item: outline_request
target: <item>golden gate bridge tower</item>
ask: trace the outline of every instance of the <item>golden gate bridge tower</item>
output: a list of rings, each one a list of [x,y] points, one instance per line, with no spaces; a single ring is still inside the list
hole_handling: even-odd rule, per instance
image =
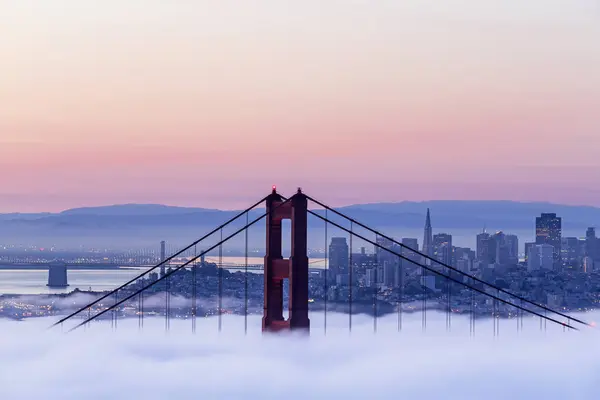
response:
[[[272,192],[266,199],[266,254],[264,262],[264,312],[262,322],[263,331],[300,330],[309,330],[310,324],[308,316],[308,279],[309,275],[307,249],[307,198],[299,188],[296,195],[286,202],[276,191],[275,185]],[[282,254],[282,222],[285,218],[291,220],[291,255],[289,259],[283,259]],[[283,315],[283,291],[285,279],[289,282],[289,315],[286,321]]]

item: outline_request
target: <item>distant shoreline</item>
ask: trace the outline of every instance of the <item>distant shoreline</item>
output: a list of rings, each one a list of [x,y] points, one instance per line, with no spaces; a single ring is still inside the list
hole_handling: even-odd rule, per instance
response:
[[[67,264],[67,270],[112,270],[131,269],[135,269],[138,267],[130,266],[121,266],[105,264],[91,265],[71,265]],[[0,265],[0,270],[28,270],[47,271],[50,264],[32,264],[20,263],[18,264],[4,264]]]

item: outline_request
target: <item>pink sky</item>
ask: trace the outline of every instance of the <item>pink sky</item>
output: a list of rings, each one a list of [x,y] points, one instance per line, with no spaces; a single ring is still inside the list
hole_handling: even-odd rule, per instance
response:
[[[25,0],[0,3],[0,211],[54,211],[72,207],[135,202],[227,208],[242,207],[267,193],[274,182],[285,192],[301,186],[309,193],[334,205],[361,202],[442,199],[489,199],[538,200],[600,206],[600,7],[596,0],[447,0],[317,1],[285,2],[119,0],[109,1]]]

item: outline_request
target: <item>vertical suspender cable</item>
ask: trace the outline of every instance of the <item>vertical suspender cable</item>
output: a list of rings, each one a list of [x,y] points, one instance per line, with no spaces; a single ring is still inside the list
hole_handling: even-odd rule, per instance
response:
[[[192,266],[192,313],[191,311],[192,317],[192,332],[196,334],[197,314],[197,271],[198,267],[197,258],[197,245],[194,245],[194,262]]]
[[[447,298],[446,315],[447,323],[446,328],[448,332],[450,331],[451,321],[451,314],[450,316],[451,308],[451,281],[448,279],[446,279]],[[451,271],[452,270],[448,269],[448,275],[451,276]]]
[[[520,326],[522,332],[523,329],[523,312],[524,311],[520,310]],[[523,307],[523,300],[520,300],[520,306]]]
[[[398,311],[398,331],[399,333],[402,329],[402,306],[404,289],[403,288],[404,283],[403,270],[403,264],[404,264],[402,259],[398,258],[399,265],[399,297],[397,306],[398,308],[397,313]]]
[[[498,301],[497,304],[497,309],[498,307],[497,314],[498,314],[496,317],[497,322],[496,326],[497,330],[497,334],[496,334],[499,338],[500,330],[500,317],[501,312],[500,307],[501,309],[501,305]],[[497,296],[500,297],[500,292],[501,291],[497,290]]]
[[[427,321],[427,314],[426,316],[427,308],[427,286],[426,288],[427,280],[427,271],[425,268],[421,268],[422,272],[421,271],[422,281],[421,283],[423,292],[422,295],[422,331],[424,332],[426,331]],[[425,262],[427,263],[427,259]]]
[[[142,326],[142,293],[144,292],[140,292],[140,293],[138,296],[138,329],[141,330]]]
[[[169,286],[170,276],[165,277],[165,286],[164,284],[165,290],[165,331],[166,333],[169,329],[169,311],[170,307],[169,302]],[[167,271],[165,265],[165,269],[168,273],[168,269]]]
[[[222,283],[223,277],[223,260],[222,243],[219,244],[219,258],[218,281],[218,331],[221,332],[222,328],[222,309],[223,281]],[[220,231],[220,237],[221,235],[220,241],[222,242],[223,238],[223,228]]]
[[[116,331],[117,327],[118,311],[117,307],[116,306],[114,310],[113,309],[114,321],[114,328]],[[118,303],[118,291],[116,291],[115,294],[115,304]]]
[[[470,336],[472,337],[474,333],[474,293],[472,289],[470,291],[470,316],[469,314],[470,322]]]
[[[353,292],[352,294],[353,288],[353,259],[352,255],[353,247],[353,222],[351,222],[350,229],[350,234],[349,243],[350,241],[349,258],[348,274],[349,284],[349,331],[352,331],[352,311]]]
[[[328,210],[325,208],[325,242],[324,253],[325,261],[324,259],[325,264],[324,277],[324,334],[327,335],[327,312],[328,290],[328,278],[329,280],[328,271],[328,266],[329,268],[328,259],[328,224],[327,220],[328,216],[327,214]]]
[[[247,335],[248,325],[248,229],[250,228],[245,228],[245,265],[244,292],[245,296],[244,311],[244,331]],[[246,225],[250,224],[249,223],[249,215],[247,211],[246,216]]]
[[[497,315],[497,303],[495,298],[493,301],[493,310],[492,314],[493,318],[493,336],[496,337],[496,333]]]
[[[373,299],[373,331],[376,332],[377,330],[377,316],[378,312],[377,307],[377,299],[379,280],[379,276],[380,260],[379,258],[380,250],[377,246],[375,249],[375,265],[374,274]],[[378,241],[378,235],[376,235],[376,244]]]

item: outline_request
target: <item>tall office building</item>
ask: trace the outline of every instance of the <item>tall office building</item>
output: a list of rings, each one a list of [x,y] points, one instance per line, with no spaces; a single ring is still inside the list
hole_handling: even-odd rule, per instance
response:
[[[422,250],[424,254],[429,256],[433,256],[433,237],[431,221],[429,207],[427,210],[426,221],[424,231],[424,238]]]
[[[540,265],[542,269],[547,270],[552,270],[555,263],[555,249],[550,245],[546,244],[542,244],[536,247],[539,247],[540,261]]]
[[[561,218],[554,213],[542,213],[541,216],[536,218],[536,244],[539,245],[545,244],[553,246],[553,256],[555,261],[560,260],[561,252],[561,245],[562,227]]]
[[[595,228],[591,227],[586,230],[585,249],[585,256],[590,257],[593,261],[600,260],[600,240],[596,236]]]
[[[590,273],[594,271],[594,261],[591,257],[587,256],[583,258],[582,269],[583,272],[586,273]]]
[[[505,234],[505,243],[508,253],[508,258],[509,264],[514,265],[518,264],[519,260],[519,243],[517,235],[509,234]]]
[[[401,242],[404,246],[401,251],[403,256],[406,257],[415,262],[419,262],[420,258],[415,251],[418,251],[419,247],[418,243],[418,239],[414,238],[403,238]],[[407,261],[406,264],[412,264]],[[415,250],[414,252],[410,249]]]
[[[453,248],[452,243],[452,235],[444,233],[440,233],[433,236],[434,250],[434,255],[437,260],[448,265],[452,265]]]
[[[561,239],[561,259],[565,266],[572,269],[576,269],[580,266],[580,262],[582,258],[580,240],[575,237],[565,237]]]
[[[456,267],[463,272],[470,273],[473,268],[473,263],[475,259],[475,252],[469,248],[455,247],[454,250],[454,262]]]
[[[414,263],[419,263],[422,261],[421,256],[415,253],[419,251],[418,239],[414,238],[403,238],[401,242],[404,246],[401,250],[401,254],[409,260],[402,259],[400,262],[402,266],[402,270],[405,275],[415,273],[413,272],[422,270]]]
[[[399,274],[400,258],[394,254],[387,251],[384,249],[389,249],[396,253],[401,253],[401,248],[392,241],[382,237],[377,237],[376,242],[379,246],[375,247],[376,260],[378,265],[378,282],[388,287],[396,287],[399,283]]]
[[[490,248],[490,244],[491,238],[489,233],[484,230],[483,232],[477,235],[476,240],[476,257],[478,261],[487,264],[492,264],[494,258],[493,253]]]
[[[509,264],[508,249],[506,242],[506,236],[503,232],[499,231],[494,234],[493,239],[494,246],[492,250],[494,254],[493,261],[494,259],[494,264],[505,265]]]
[[[330,275],[333,279],[337,279],[336,276],[339,275],[344,275],[349,273],[349,248],[347,241],[345,237],[332,237],[329,247],[329,265]]]
[[[533,245],[529,247],[527,263],[527,268],[529,272],[532,272],[537,271],[541,269],[541,265],[540,250],[538,245]]]
[[[494,253],[489,259],[494,263],[500,265],[515,265],[519,262],[518,253],[518,239],[517,235],[505,234],[499,231],[489,239],[490,253]]]
[[[536,246],[536,243],[532,242],[526,242],[524,246],[525,256],[525,260],[526,262],[529,258],[529,255],[532,247]]]
[[[529,251],[529,255],[527,264],[528,266],[528,271],[548,270],[552,270],[555,264],[554,255],[554,250],[552,246],[547,244],[541,244],[532,246]]]

